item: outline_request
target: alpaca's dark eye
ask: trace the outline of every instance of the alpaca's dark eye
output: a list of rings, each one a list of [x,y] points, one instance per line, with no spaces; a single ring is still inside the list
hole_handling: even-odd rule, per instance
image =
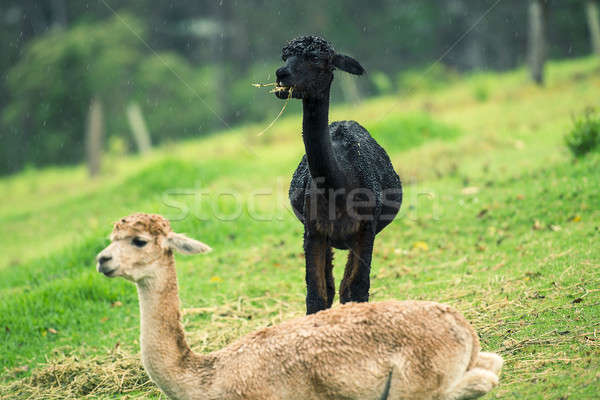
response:
[[[132,244],[137,247],[144,247],[147,243],[147,241],[143,239],[137,237],[132,240]]]

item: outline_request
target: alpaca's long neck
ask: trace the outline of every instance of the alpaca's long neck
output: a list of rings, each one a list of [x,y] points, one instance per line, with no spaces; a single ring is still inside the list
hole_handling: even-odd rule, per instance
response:
[[[336,189],[344,187],[345,183],[345,177],[339,166],[334,153],[331,137],[329,130],[328,116],[329,106],[329,94],[327,91],[327,95],[319,98],[307,98],[303,99],[303,138],[310,172],[313,179],[318,185]]]
[[[210,355],[205,356],[193,353],[185,339],[183,327],[180,321],[180,304],[177,281],[174,266],[172,259],[170,265],[165,266],[167,276],[156,279],[152,278],[137,285],[139,298],[141,317],[141,334],[140,341],[143,365],[154,382],[171,398],[180,399],[188,398],[189,391],[188,387],[193,386],[195,391],[204,388],[208,389],[213,372],[212,367],[214,361]]]

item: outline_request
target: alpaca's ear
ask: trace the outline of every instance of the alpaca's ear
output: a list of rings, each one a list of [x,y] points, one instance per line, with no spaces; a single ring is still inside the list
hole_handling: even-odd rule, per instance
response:
[[[349,73],[357,75],[361,75],[366,72],[359,62],[349,56],[339,54],[335,54],[333,58],[333,65],[339,69]]]
[[[192,254],[203,253],[208,252],[212,250],[209,246],[201,242],[194,239],[189,238],[185,235],[172,232],[170,232],[167,236],[164,243],[165,247],[170,249],[185,254]]]

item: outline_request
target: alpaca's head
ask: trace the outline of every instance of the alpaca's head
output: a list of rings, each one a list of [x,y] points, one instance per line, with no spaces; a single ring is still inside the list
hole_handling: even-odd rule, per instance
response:
[[[173,251],[178,251],[187,254],[203,253],[211,250],[209,246],[198,241],[172,231],[169,221],[159,215],[138,213],[123,218],[116,222],[110,238],[112,243],[97,255],[97,270],[108,277],[121,276],[136,283],[148,278],[156,277],[160,278],[167,267],[173,265]]]
[[[315,36],[303,36],[290,41],[282,50],[282,59],[285,64],[276,71],[278,87],[283,87],[275,92],[278,98],[285,99],[289,97],[289,89],[293,88],[292,94],[293,98],[320,98],[328,94],[333,76],[333,72],[336,68],[353,74],[360,75],[364,73],[363,67],[354,58],[336,53],[331,44],[322,38]]]

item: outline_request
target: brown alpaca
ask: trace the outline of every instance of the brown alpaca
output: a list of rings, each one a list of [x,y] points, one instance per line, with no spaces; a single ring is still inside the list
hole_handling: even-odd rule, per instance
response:
[[[461,314],[446,305],[430,302],[406,301],[391,301],[375,303],[351,303],[292,320],[251,333],[222,349],[208,354],[195,354],[187,344],[180,318],[178,290],[173,249],[188,254],[210,251],[210,246],[171,231],[169,222],[159,215],[135,214],[117,221],[111,236],[112,243],[98,255],[98,271],[109,277],[121,276],[135,283],[138,290],[141,314],[141,342],[142,362],[151,379],[172,399],[253,399],[257,400],[364,399],[472,399],[483,395],[497,385],[503,358],[495,354],[481,352],[477,335]]]

